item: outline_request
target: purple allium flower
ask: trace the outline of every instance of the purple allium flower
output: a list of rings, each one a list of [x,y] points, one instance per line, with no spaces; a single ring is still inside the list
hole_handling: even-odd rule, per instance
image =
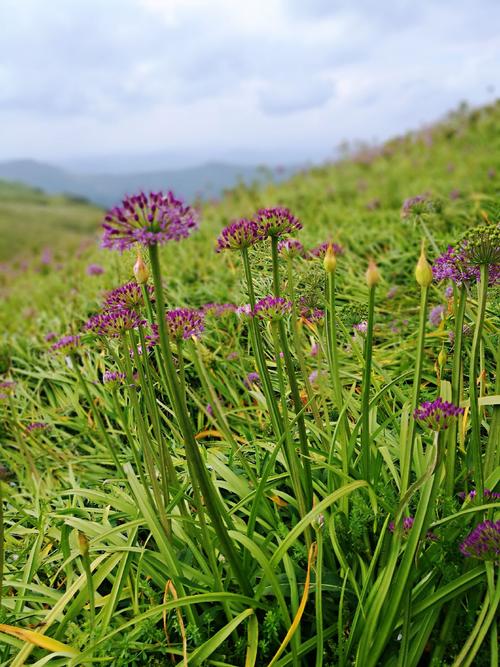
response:
[[[95,276],[100,275],[104,273],[104,271],[103,267],[97,264],[93,263],[89,265],[88,265],[86,269],[86,271],[87,275],[91,276]]]
[[[48,424],[44,422],[32,422],[25,426],[25,431],[27,434],[31,433],[35,431],[45,431],[50,430],[51,426]]]
[[[134,311],[140,311],[144,304],[144,301],[141,286],[134,281],[131,281],[107,293],[104,300],[103,307],[111,311],[126,309]],[[151,297],[154,291],[152,286],[145,286]]]
[[[473,329],[470,325],[466,324],[464,324],[462,328],[462,335],[465,337],[470,337],[472,334]],[[452,329],[448,333],[449,342],[454,344],[455,337],[455,333]]]
[[[474,489],[467,493],[465,492],[460,492],[457,494],[460,499],[465,501],[466,500],[474,500],[477,496],[477,491]],[[493,492],[489,489],[484,489],[483,496],[488,500],[496,500],[500,498],[500,493]]]
[[[486,561],[500,561],[500,521],[496,521],[486,520],[478,525],[460,545],[460,551],[466,557],[471,557]]]
[[[47,247],[43,249],[40,261],[42,265],[47,266],[51,264],[53,260],[53,253],[51,249]]]
[[[45,334],[44,339],[46,342],[50,342],[52,340],[57,337],[57,334],[54,332],[50,331]]]
[[[51,346],[51,350],[55,351],[59,351],[67,353],[71,352],[77,349],[80,345],[80,335],[68,335],[61,338],[55,343]]]
[[[180,339],[188,339],[194,336],[200,335],[204,330],[204,316],[202,311],[196,309],[184,308],[171,310],[166,312],[166,320],[170,334],[173,338]]]
[[[260,377],[258,373],[256,372],[251,372],[245,377],[244,382],[245,386],[249,389],[252,388],[252,385],[260,383]]]
[[[446,308],[444,305],[440,304],[432,309],[429,314],[428,319],[430,324],[435,327],[438,327],[444,319],[444,315]]]
[[[449,299],[453,297],[453,288],[452,286],[448,286],[445,290],[444,295],[445,293],[445,297]]]
[[[292,302],[288,301],[281,297],[267,296],[257,302],[253,311],[253,315],[262,319],[266,319],[277,320],[283,318],[288,313],[289,313],[292,307]]]
[[[206,314],[210,314],[216,317],[220,317],[230,312],[237,312],[237,308],[234,304],[228,303],[219,304],[217,303],[207,303],[201,307],[201,311]]]
[[[362,321],[358,323],[353,325],[353,329],[357,332],[363,335],[367,334],[368,323],[366,320],[362,320]]]
[[[292,234],[302,229],[302,224],[287,208],[281,207],[267,208],[258,210],[254,217],[259,229],[259,235],[261,238],[280,237]]]
[[[292,238],[287,238],[289,239],[280,240],[278,244],[278,251],[282,256],[292,258],[299,257],[304,255],[304,248],[301,242],[296,239]]]
[[[114,387],[124,382],[125,378],[126,377],[124,373],[113,371],[105,371],[102,380],[103,384]]]
[[[146,325],[146,321],[135,312],[126,308],[115,309],[117,310],[109,310],[95,315],[89,319],[85,326],[87,330],[101,336],[107,336],[116,337],[126,331],[138,328],[141,325]]]
[[[436,259],[432,268],[434,277],[437,281],[449,279],[459,285],[470,281],[480,281],[480,273],[479,262],[481,258],[488,259],[489,269],[489,285],[495,285],[500,283],[500,244],[495,239],[495,234],[490,237],[482,239],[480,235],[471,242],[467,239],[463,239],[457,247],[448,246],[448,250]]]
[[[239,220],[234,221],[229,225],[223,229],[217,240],[216,252],[220,252],[224,250],[240,250],[248,247],[254,244],[261,238],[259,232],[259,227],[256,221],[243,218]]]
[[[323,242],[310,250],[307,254],[307,258],[324,258],[326,251],[331,244],[335,255],[343,255],[344,251],[343,247],[336,243]]]
[[[495,266],[499,269],[500,259],[500,223],[496,224],[484,225],[476,227],[467,231],[463,236],[460,243],[460,247],[470,265],[475,266],[487,265],[492,267]]]
[[[420,407],[415,410],[413,415],[415,419],[435,431],[445,430],[455,418],[464,413],[464,408],[457,406],[452,403],[444,401],[439,397],[431,402],[423,402]]]
[[[427,210],[428,198],[424,195],[417,195],[412,197],[411,197],[404,200],[401,211],[401,218],[406,219],[412,215],[419,215]]]
[[[198,227],[197,213],[191,207],[184,205],[182,201],[175,198],[172,192],[165,194],[161,192],[146,194],[142,192],[137,195],[124,198],[121,206],[114,207],[106,214],[102,226],[104,230],[102,247],[123,251],[138,243],[145,246],[164,244],[169,241],[178,241],[189,236],[192,231]]]

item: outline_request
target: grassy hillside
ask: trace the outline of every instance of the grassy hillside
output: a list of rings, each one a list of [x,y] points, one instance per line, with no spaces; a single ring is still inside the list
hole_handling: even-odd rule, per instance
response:
[[[435,667],[498,664],[500,500],[499,212],[500,104],[476,111],[455,113],[442,124],[296,176],[285,184],[260,190],[241,187],[200,211],[201,229],[184,240],[141,250],[151,273],[142,290],[132,279],[136,253],[98,250],[96,242],[42,261],[3,267],[0,319],[0,483],[4,553],[0,553],[0,667],[51,664],[57,667],[97,664],[137,667],[146,664],[299,667]],[[217,235],[230,221],[279,204],[288,207],[304,223],[297,235],[307,250],[329,239],[342,246],[327,262],[305,253],[290,257],[278,254],[278,237],[290,233],[277,223],[300,226],[288,212],[274,210],[244,223],[252,243],[241,251],[213,252]],[[468,231],[473,231],[454,270],[468,272],[465,284],[435,278],[423,253],[415,270],[423,237],[430,263]],[[411,208],[404,200],[420,195]]]
[[[0,181],[0,237],[2,241],[0,245],[0,262],[23,256],[28,257],[34,252],[40,253],[46,246],[58,252],[73,248],[96,231],[102,214],[98,208],[76,198],[46,195],[42,191],[16,183]]]

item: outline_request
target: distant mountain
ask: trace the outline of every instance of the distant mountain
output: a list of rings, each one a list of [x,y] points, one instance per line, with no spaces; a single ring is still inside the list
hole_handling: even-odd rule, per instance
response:
[[[50,194],[64,194],[83,197],[94,203],[106,207],[113,205],[125,195],[141,190],[170,190],[189,201],[197,197],[204,199],[220,196],[223,190],[236,186],[240,181],[249,184],[256,182],[261,183],[271,180],[282,180],[293,173],[293,168],[285,168],[275,171],[259,166],[246,166],[221,163],[210,163],[198,166],[174,170],[162,170],[139,173],[99,174],[77,173],[44,163],[31,160],[0,161],[0,179],[13,182],[19,182],[32,187],[40,188]]]

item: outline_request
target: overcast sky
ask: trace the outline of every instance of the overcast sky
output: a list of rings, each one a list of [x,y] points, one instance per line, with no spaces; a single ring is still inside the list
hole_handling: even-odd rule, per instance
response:
[[[344,139],[381,139],[437,118],[464,99],[476,105],[500,95],[500,0],[111,0],[0,0],[0,158],[29,157],[55,162],[87,156],[162,152],[188,156],[192,162],[212,158],[263,156],[276,161],[325,157]]]

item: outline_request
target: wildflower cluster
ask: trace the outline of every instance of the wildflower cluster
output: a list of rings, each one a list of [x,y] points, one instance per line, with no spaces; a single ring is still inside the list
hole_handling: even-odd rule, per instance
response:
[[[336,243],[324,242],[309,250],[307,254],[308,258],[324,258],[324,257],[330,245],[331,246],[335,255],[341,255],[345,253],[343,247]]]
[[[188,339],[194,336],[199,336],[204,330],[204,315],[202,311],[196,309],[184,308],[180,308],[172,310],[166,312],[166,320],[170,334],[173,338],[180,339]]]
[[[26,434],[32,433],[38,431],[45,431],[50,430],[51,426],[45,422],[36,421],[30,423],[26,425],[25,430]]]
[[[85,325],[85,329],[98,335],[116,337],[127,331],[135,329],[142,325],[146,325],[146,321],[140,317],[140,315],[133,311],[125,308],[118,308],[115,310],[109,310],[105,312],[97,314],[90,318]]]
[[[280,237],[292,234],[302,229],[302,223],[287,208],[281,207],[272,208],[258,209],[255,219],[259,227],[259,235],[261,238]]]
[[[287,258],[302,257],[304,254],[304,247],[300,241],[296,239],[292,238],[287,238],[279,241],[278,246],[278,251],[282,256]]]
[[[165,194],[161,192],[146,194],[142,192],[140,194],[125,198],[120,206],[113,207],[106,215],[102,226],[104,231],[101,247],[123,251],[138,243],[145,246],[151,246],[187,238],[198,225],[197,215],[191,207],[184,205],[182,201],[175,198],[172,192]]]
[[[282,237],[302,229],[302,225],[296,217],[285,207],[260,209],[252,219],[243,218],[235,221],[223,229],[217,240],[216,247],[217,253],[226,250],[240,250],[250,247],[259,241],[272,237]]]
[[[51,351],[59,351],[69,353],[77,349],[80,345],[80,335],[68,335],[61,338],[55,343],[51,347]]]
[[[268,319],[275,320],[282,319],[285,315],[289,313],[292,307],[292,302],[280,297],[266,296],[255,304],[253,315],[262,319]]]
[[[457,406],[452,403],[444,401],[439,397],[431,402],[423,402],[420,407],[415,410],[413,415],[415,419],[435,431],[439,431],[448,428],[451,423],[455,418],[464,413],[464,408]]]
[[[135,311],[140,311],[144,304],[143,294],[140,286],[135,281],[131,281],[107,293],[104,300],[103,307],[109,310],[121,310],[125,309]],[[153,293],[152,285],[147,287],[150,296],[152,297]]]
[[[496,521],[486,520],[478,525],[469,535],[460,546],[460,551],[464,556],[476,558],[481,560],[496,561],[500,561],[500,521]]]
[[[105,371],[102,380],[105,385],[112,387],[116,386],[121,383],[125,380],[125,374],[121,372],[111,371]]]

